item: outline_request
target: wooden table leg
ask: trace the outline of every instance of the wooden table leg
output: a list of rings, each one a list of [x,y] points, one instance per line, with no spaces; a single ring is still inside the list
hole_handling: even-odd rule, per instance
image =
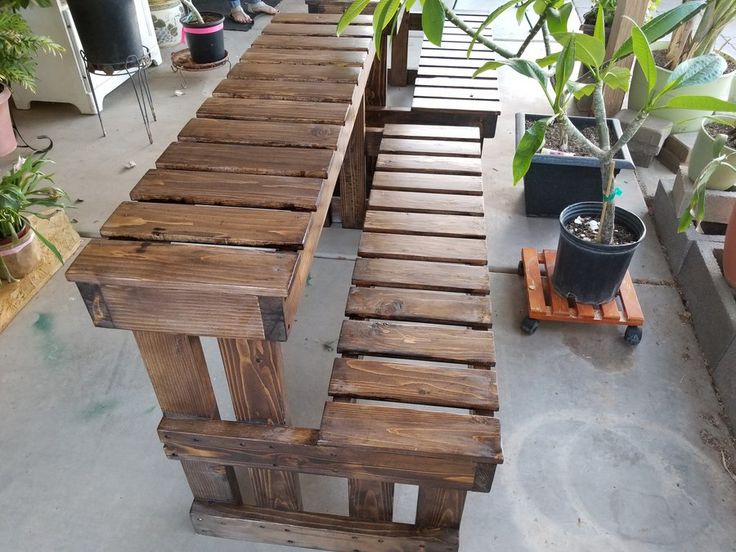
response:
[[[220,417],[200,341],[198,337],[142,331],[133,331],[137,343],[164,416],[219,419]],[[195,499],[240,504],[241,498],[233,467],[188,461],[181,463]]]
[[[409,31],[409,14],[405,12],[401,14],[401,19],[396,33],[391,39],[391,62],[389,72],[388,81],[389,85],[403,87],[408,85],[408,53]]]
[[[380,53],[377,54],[373,62],[366,86],[366,99],[368,106],[385,107],[387,104],[388,63],[389,54],[388,49],[388,30],[383,35],[381,40]]]
[[[467,491],[419,485],[419,489],[417,506],[416,525],[425,528],[435,527],[452,528],[459,528],[463,512]]]
[[[260,340],[232,339],[218,339],[236,418],[240,421],[257,422],[278,425],[286,425],[287,421],[283,383],[283,361],[280,343]],[[302,509],[301,493],[298,478],[298,474],[276,470],[262,469],[249,469],[257,505],[261,507],[291,511],[298,511]]]
[[[348,479],[349,503],[349,516],[368,521],[392,521],[393,517],[394,484],[389,482],[363,479]]]
[[[361,103],[339,177],[342,219],[342,225],[346,228],[362,228],[365,216],[367,205],[366,172],[365,141],[365,98]]]

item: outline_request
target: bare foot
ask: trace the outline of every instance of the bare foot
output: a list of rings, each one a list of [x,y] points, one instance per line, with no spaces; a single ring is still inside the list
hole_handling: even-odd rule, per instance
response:
[[[258,13],[262,13],[270,15],[276,15],[280,11],[262,1],[260,1],[252,4],[247,4],[248,11],[254,14]]]
[[[247,14],[245,12],[242,8],[243,7],[239,7],[234,9],[230,11],[230,18],[237,23],[242,24],[249,24],[253,22],[252,18]]]

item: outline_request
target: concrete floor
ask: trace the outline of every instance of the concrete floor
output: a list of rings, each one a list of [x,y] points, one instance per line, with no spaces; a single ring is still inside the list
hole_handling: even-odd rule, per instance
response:
[[[632,266],[647,319],[644,341],[635,349],[624,344],[620,330],[548,323],[531,338],[519,332],[525,306],[520,279],[513,273],[521,246],[555,246],[557,221],[525,218],[522,213],[522,188],[511,187],[510,164],[513,148],[513,112],[545,109],[537,90],[511,72],[501,71],[504,107],[496,138],[485,149],[489,241],[505,464],[499,468],[492,493],[469,497],[461,532],[462,551],[736,551],[736,486],[721,461],[736,457],[709,374],[653,231]],[[155,430],[161,415],[130,332],[94,329],[78,292],[58,273],[0,338],[0,551],[27,552],[253,551],[276,552],[281,548],[196,536],[186,515],[192,498],[179,466],[164,457]],[[185,96],[173,94],[181,85],[166,66],[152,71],[152,83],[159,120],[154,126],[155,145],[149,146],[135,113],[131,90],[127,85],[108,98],[104,114],[110,136],[100,139],[96,118],[81,116],[67,106],[39,105],[17,117],[27,135],[48,134],[55,138],[58,183],[82,201],[73,213],[81,232],[91,237],[224,75],[224,70],[189,77]],[[334,228],[326,229],[293,333],[285,347],[287,391],[294,424],[318,426],[347,293],[359,232]],[[310,476],[303,481],[308,509],[346,513],[345,481]],[[224,418],[233,419],[215,344],[205,339],[206,353]],[[633,173],[621,174],[622,204],[646,217],[646,208]],[[411,503],[417,489],[402,485],[397,494],[397,521],[412,521]],[[253,32],[226,34],[233,58],[242,52],[265,22],[261,19]],[[301,0],[284,0],[282,10],[303,11]],[[482,1],[467,2],[460,7],[481,7]],[[138,163],[135,169],[123,168],[130,159]]]

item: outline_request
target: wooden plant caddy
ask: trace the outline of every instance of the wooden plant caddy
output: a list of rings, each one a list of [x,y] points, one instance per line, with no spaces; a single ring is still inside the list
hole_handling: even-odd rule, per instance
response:
[[[538,329],[539,321],[573,322],[577,323],[594,324],[623,325],[627,327],[624,336],[627,343],[635,346],[642,340],[643,313],[629,273],[627,272],[615,299],[602,305],[572,304],[565,298],[552,289],[550,279],[554,271],[556,250],[544,250],[540,252],[533,248],[523,248],[518,269],[519,274],[525,277],[525,286],[528,302],[528,315],[522,322],[521,329],[531,335]]]

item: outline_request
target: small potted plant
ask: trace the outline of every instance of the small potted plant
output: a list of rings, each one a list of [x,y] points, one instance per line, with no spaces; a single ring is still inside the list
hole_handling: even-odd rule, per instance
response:
[[[705,117],[702,122],[699,132],[690,154],[688,169],[688,176],[694,183],[698,180],[712,161],[724,154],[726,163],[717,166],[704,182],[704,186],[708,189],[725,191],[736,185],[736,173],[729,168],[729,164],[732,165],[736,164],[736,119],[732,116],[721,115]]]
[[[53,186],[53,175],[43,172],[44,165],[50,162],[42,155],[34,154],[25,159],[21,158],[0,181],[0,281],[12,282],[29,274],[41,260],[41,249],[39,242],[50,250],[62,264],[64,260],[57,248],[44,236],[34,228],[29,217],[48,218],[43,212],[53,208],[64,209],[67,196],[61,189]]]
[[[200,13],[190,0],[181,0],[187,12],[181,19],[186,40],[193,61],[198,64],[205,64],[217,62],[223,60],[226,55],[224,44],[224,16],[214,12],[204,12]]]

